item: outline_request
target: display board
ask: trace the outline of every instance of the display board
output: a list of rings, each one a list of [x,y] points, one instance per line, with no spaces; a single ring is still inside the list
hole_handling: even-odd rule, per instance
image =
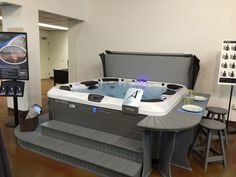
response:
[[[0,32],[0,79],[8,79],[23,80],[27,80],[29,79],[28,68],[28,61],[27,40],[27,34],[25,33],[11,32]]]
[[[235,85],[236,83],[236,41],[223,41],[222,48],[221,56],[220,61],[219,71],[218,78],[218,82],[219,84],[230,85]]]

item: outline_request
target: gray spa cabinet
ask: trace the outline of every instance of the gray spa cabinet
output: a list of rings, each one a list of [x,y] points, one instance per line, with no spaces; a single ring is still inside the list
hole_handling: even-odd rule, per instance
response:
[[[144,143],[143,150],[143,177],[147,177],[151,172],[153,166],[159,170],[163,177],[171,177],[171,173],[170,166],[171,164],[188,170],[192,170],[187,158],[188,151],[193,141],[194,133],[194,128],[200,121],[202,117],[202,114],[183,111],[179,111],[183,104],[183,100],[168,114],[164,116],[147,116],[136,125],[143,130],[143,139]],[[209,101],[200,102],[195,100],[192,104],[200,106],[205,109]],[[210,95],[206,94],[197,94],[206,97],[209,99]],[[157,159],[158,162],[153,164],[153,159]]]

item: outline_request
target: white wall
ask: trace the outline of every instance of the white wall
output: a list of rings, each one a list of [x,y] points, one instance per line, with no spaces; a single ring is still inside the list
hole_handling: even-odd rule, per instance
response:
[[[88,18],[86,22],[80,24],[80,31],[77,36],[77,46],[78,58],[76,63],[77,73],[77,79],[87,79],[100,76],[102,73],[100,60],[98,54],[107,49],[111,50],[126,51],[156,52],[189,53],[195,54],[201,59],[201,69],[196,86],[196,90],[201,92],[212,93],[212,98],[209,104],[227,107],[230,87],[217,85],[217,76],[218,64],[222,40],[227,39],[236,39],[236,15],[235,10],[236,4],[236,0],[197,0],[140,0],[88,0],[87,11]],[[232,111],[231,120],[236,113]],[[236,102],[235,97],[232,102]]]
[[[172,0],[103,0],[81,0],[62,1],[52,0],[48,1],[44,0],[40,1],[35,0],[30,3],[26,0],[10,0],[6,1],[0,1],[0,3],[5,2],[17,3],[23,5],[28,12],[21,17],[26,18],[25,24],[31,24],[31,28],[36,28],[36,24],[31,21],[34,16],[26,14],[39,9],[80,19],[87,21],[79,24],[71,24],[69,31],[69,40],[70,76],[70,80],[85,79],[101,76],[102,74],[100,60],[98,54],[106,49],[112,50],[131,51],[154,52],[192,53],[197,55],[201,60],[201,69],[196,87],[197,91],[212,93],[212,98],[209,104],[227,107],[230,87],[226,86],[220,86],[216,84],[219,57],[221,49],[221,42],[225,39],[236,39],[236,15],[235,10],[236,4],[235,0]],[[231,115],[231,120],[236,114],[234,110]],[[33,83],[34,88],[40,85]],[[233,104],[236,101],[234,92]],[[31,41],[30,46],[36,48]],[[40,60],[37,55],[36,60]]]
[[[68,58],[68,32],[66,31],[50,31],[48,32],[49,42],[49,57],[51,61],[50,76],[53,77],[53,69],[63,69],[68,68],[67,62]]]
[[[52,0],[48,1],[44,0],[39,1],[37,0],[30,1],[26,0],[4,0],[0,1],[0,5],[5,3],[9,3],[18,4],[18,7],[14,6],[2,6],[3,25],[3,29],[6,31],[10,29],[22,29],[28,33],[28,37],[29,65],[29,71],[30,79],[26,86],[27,92],[22,99],[19,99],[19,110],[27,110],[29,105],[36,103],[41,105],[41,97],[40,66],[40,54],[39,39],[38,16],[38,11],[41,10],[50,12],[58,14],[80,20],[85,20],[86,12],[86,6],[85,0],[70,0],[70,2],[63,0],[58,1],[56,0]],[[13,107],[9,99],[8,103],[8,107]]]
[[[44,37],[48,39],[41,41],[40,45],[41,47],[40,52],[41,54],[41,78],[44,79],[51,77],[53,77],[53,69],[64,69],[68,68],[67,59],[68,61],[68,32],[66,31],[43,30],[42,30],[40,30],[40,37]],[[44,57],[49,58],[49,61],[44,61]],[[47,48],[47,51],[45,51],[45,48]],[[48,67],[45,66],[47,63]],[[43,68],[42,66],[43,64],[44,66]],[[45,43],[49,42],[48,43],[48,44]],[[49,75],[47,74],[50,73]]]
[[[84,23],[81,22],[69,20],[68,27],[69,25],[68,36],[68,48],[69,66],[69,82],[75,82],[77,81],[79,77],[78,76],[78,66],[81,62],[80,58],[79,60],[80,53],[78,49],[79,46],[78,46],[80,39],[80,32],[82,27],[80,26]],[[83,67],[79,67],[80,69]]]
[[[72,18],[77,19],[85,20],[86,16],[86,0],[68,0],[70,1],[64,0],[29,0],[0,0],[0,6],[2,2],[3,3],[7,3],[14,4],[22,6],[27,6],[31,9],[35,9],[49,12],[61,15]]]
[[[46,79],[50,78],[49,67],[50,67],[49,60],[49,50],[48,43],[49,45],[48,38],[48,31],[46,30],[40,30],[40,57],[41,75],[41,79]]]
[[[41,94],[40,75],[40,71],[39,48],[39,39],[38,16],[38,11],[32,9],[26,9],[26,7],[4,6],[2,9],[2,14],[3,18],[2,22],[4,31],[18,31],[23,31],[27,32],[28,40],[28,52],[29,74],[29,81],[26,82],[25,89],[24,97],[18,99],[19,110],[23,111],[28,110],[28,107],[34,103],[41,104]],[[7,98],[8,107],[13,107],[12,102],[12,98]]]

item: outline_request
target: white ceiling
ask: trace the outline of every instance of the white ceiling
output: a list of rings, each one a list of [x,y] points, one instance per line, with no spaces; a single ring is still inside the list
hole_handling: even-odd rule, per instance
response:
[[[68,20],[73,20],[75,19],[70,18],[60,15],[47,12],[43,11],[39,11],[39,22],[42,23],[53,25],[65,27],[68,27]],[[41,26],[40,28],[42,28]]]
[[[68,21],[71,20],[75,20],[75,19],[67,17],[60,15],[47,12],[43,11],[39,11],[39,23],[43,23],[53,25],[65,27],[68,27]],[[57,29],[53,29],[45,27],[40,27],[40,29],[51,30],[55,30]],[[0,16],[1,14],[1,9],[0,11]],[[2,23],[1,21],[0,23]]]

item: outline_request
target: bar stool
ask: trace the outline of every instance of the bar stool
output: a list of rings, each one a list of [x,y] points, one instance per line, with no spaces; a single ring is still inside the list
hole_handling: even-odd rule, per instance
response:
[[[220,107],[209,106],[207,107],[206,108],[206,109],[208,112],[206,117],[208,118],[215,119],[215,115],[217,115],[217,120],[223,122],[226,126],[226,115],[228,114],[228,110],[225,109]],[[225,143],[228,144],[228,141],[227,130],[225,127],[224,131]]]
[[[226,166],[227,165],[225,153],[223,138],[222,133],[226,127],[227,126],[223,123],[215,120],[207,119],[202,119],[199,125],[199,128],[197,132],[197,136],[195,138],[192,151],[198,155],[199,157],[204,159],[204,169],[207,170],[208,163],[211,162],[219,161],[223,161],[224,166]],[[218,133],[221,147],[221,151],[220,153],[213,149],[211,147],[212,134],[213,132],[217,132]],[[197,142],[197,141],[203,129],[206,129],[207,131],[207,137],[206,142],[207,142],[206,146],[196,146]],[[210,156],[209,156],[210,152],[211,152],[216,155]],[[202,152],[203,150],[203,154]]]

